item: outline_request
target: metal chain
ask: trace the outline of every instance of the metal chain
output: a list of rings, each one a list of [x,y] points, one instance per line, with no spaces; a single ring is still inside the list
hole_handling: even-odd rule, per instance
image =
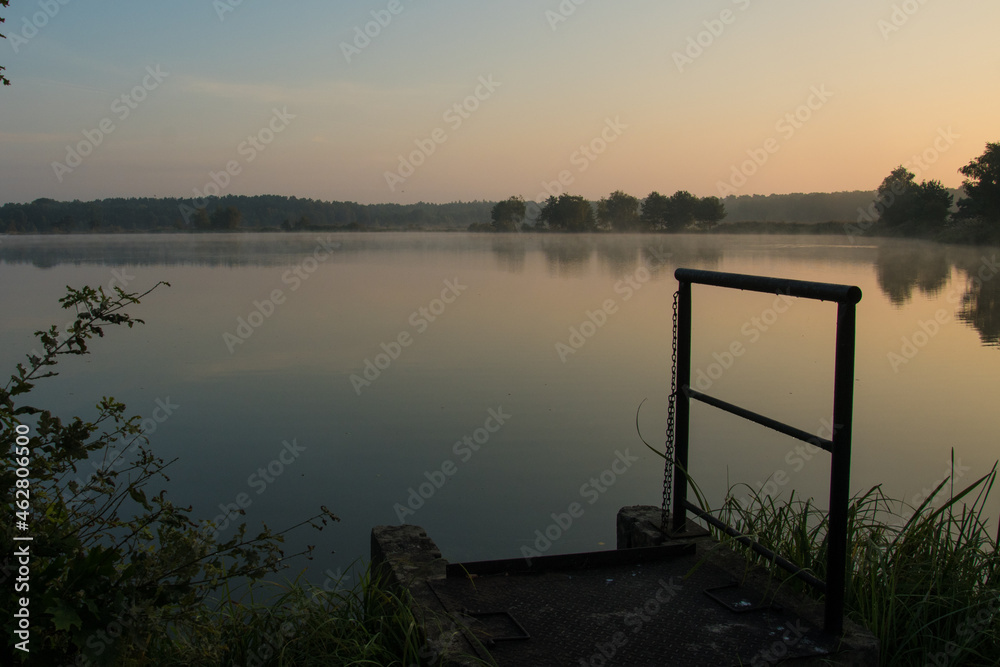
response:
[[[674,292],[673,306],[672,347],[670,393],[668,399],[664,467],[663,491],[661,511],[661,529],[666,530],[668,513],[671,505],[675,448],[675,420],[677,385],[678,314],[679,292]]]

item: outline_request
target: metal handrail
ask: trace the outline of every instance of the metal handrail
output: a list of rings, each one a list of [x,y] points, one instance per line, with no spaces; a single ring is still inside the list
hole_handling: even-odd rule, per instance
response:
[[[688,510],[782,566],[825,594],[824,630],[837,635],[842,634],[846,579],[846,555],[853,403],[856,315],[856,305],[862,298],[861,289],[855,286],[679,268],[674,275],[678,281],[677,384],[675,430],[675,463],[673,476],[672,529],[680,533],[686,525]],[[830,440],[821,439],[789,425],[696,391],[690,386],[691,366],[691,284],[698,284],[835,302],[838,306],[834,383],[833,432]],[[827,536],[827,578],[822,581],[698,508],[687,500],[687,485],[691,399],[695,399],[785,434],[814,444],[831,453],[830,503]]]

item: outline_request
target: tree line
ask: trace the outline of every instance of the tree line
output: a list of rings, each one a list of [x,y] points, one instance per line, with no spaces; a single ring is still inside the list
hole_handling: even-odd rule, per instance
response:
[[[491,210],[497,201],[481,201],[440,204],[427,203],[362,205],[351,202],[327,202],[303,198],[263,195],[252,197],[231,196],[207,199],[202,210],[194,208],[191,201],[171,198],[117,198],[83,202],[62,202],[44,198],[28,203],[14,203],[0,206],[0,233],[70,233],[131,231],[178,231],[226,229],[221,216],[211,221],[217,210],[235,207],[240,213],[238,228],[247,230],[374,229],[465,229],[472,225],[479,229],[491,229]],[[877,192],[871,191],[727,196],[721,200],[727,215],[717,230],[728,229],[732,223],[755,222],[761,230],[822,231],[819,227],[812,229],[813,223],[831,223],[835,234],[841,224],[855,220],[858,209],[869,208]],[[543,205],[530,202],[536,218]],[[949,190],[955,196],[961,191]]]
[[[0,206],[0,233],[65,233],[155,231],[222,231],[239,229],[261,231],[345,230],[468,229],[479,231],[705,231],[848,233],[853,236],[914,236],[950,242],[983,243],[1000,241],[1000,143],[987,143],[985,152],[958,171],[965,177],[961,190],[948,190],[937,180],[917,182],[915,175],[902,165],[892,170],[875,191],[770,195],[750,195],[700,198],[681,190],[668,197],[652,191],[643,201],[619,190],[594,203],[568,193],[537,203],[516,196],[500,202],[477,201],[440,204],[360,204],[353,202],[332,202],[274,195],[209,197],[202,208],[195,209],[190,200],[175,198],[112,198],[87,202],[61,202],[43,197],[29,203],[10,203]]]
[[[694,228],[710,229],[726,217],[723,201],[717,197],[700,198],[686,191],[678,191],[668,197],[655,191],[642,200],[619,190],[593,204],[581,196],[565,193],[558,196],[551,196],[542,204],[527,202],[520,196],[511,197],[494,205],[491,211],[491,224],[472,225],[469,230],[502,232],[527,231],[595,232],[599,231],[622,232],[679,232]]]
[[[904,236],[930,238],[947,242],[991,243],[1000,241],[1000,143],[987,143],[983,154],[959,169],[964,178],[961,191],[964,196],[958,199],[937,180],[916,182],[916,176],[903,165],[894,168],[878,187],[874,200],[864,209],[860,209],[856,224],[847,227],[850,233],[884,236]]]
[[[64,202],[43,198],[27,203],[10,203],[0,206],[0,233],[65,233],[163,231],[207,231],[241,229],[260,231],[327,229],[350,230],[377,229],[464,229],[473,223],[488,220],[493,202],[480,201],[439,204],[360,204],[353,202],[332,202],[274,195],[246,196],[207,197],[205,206],[195,209],[189,199],[171,198],[111,198],[87,202],[78,201]]]

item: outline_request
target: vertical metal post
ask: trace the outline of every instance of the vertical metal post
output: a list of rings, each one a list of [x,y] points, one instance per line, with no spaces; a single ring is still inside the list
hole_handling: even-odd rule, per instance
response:
[[[839,303],[838,310],[836,345],[831,474],[826,587],[825,630],[838,636],[842,632],[845,597],[847,545],[847,516],[849,503],[854,380],[856,309],[855,303]]]
[[[681,281],[678,288],[678,325],[676,406],[675,423],[675,462],[673,469],[672,530],[676,532],[684,529],[686,525],[686,509],[684,503],[687,497],[687,480],[689,441],[690,401],[687,390],[690,383],[692,330],[691,283]]]

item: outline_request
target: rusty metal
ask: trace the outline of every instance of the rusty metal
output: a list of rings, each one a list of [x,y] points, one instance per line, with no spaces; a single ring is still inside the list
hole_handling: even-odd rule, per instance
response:
[[[681,282],[752,291],[847,304],[857,304],[862,299],[862,293],[859,287],[839,284],[785,279],[770,277],[681,268],[675,270],[675,278]]]
[[[816,577],[808,571],[791,562],[748,536],[742,534],[690,501],[685,501],[687,509],[694,514],[770,561],[794,575],[821,592],[827,592],[827,583]]]
[[[690,402],[685,390],[690,384],[691,360],[691,283],[681,282],[678,289],[677,330],[676,380],[677,384],[674,432],[675,459],[673,471],[674,475],[672,507],[672,532],[682,533],[687,525],[684,502],[687,496],[688,452],[690,413]]]
[[[838,635],[842,633],[846,577],[847,527],[850,477],[856,320],[856,304],[863,298],[860,288],[853,286],[679,268],[674,273],[679,283],[677,377],[678,387],[675,424],[676,463],[674,469],[674,495],[672,505],[672,523],[675,531],[686,525],[688,510],[727,532],[777,563],[825,594],[825,631]],[[698,392],[690,387],[691,355],[691,284],[699,284],[833,302],[837,302],[836,346],[832,440],[824,440],[781,422]],[[692,398],[791,436],[818,445],[831,453],[830,504],[827,534],[827,570],[824,582],[702,511],[687,500],[687,488],[690,412],[690,402]]]
[[[668,398],[666,433],[664,457],[664,471],[660,526],[662,530],[667,530],[667,520],[672,498],[673,471],[675,451],[675,420],[677,395],[677,387],[678,315],[678,307],[679,293],[675,292],[673,297],[672,320],[672,344],[670,392]]]
[[[699,401],[789,436],[814,445],[832,453],[833,449],[833,442],[784,423],[700,392],[689,387],[686,392],[688,397]]]
[[[774,587],[766,583],[733,585],[734,574],[704,559],[704,554],[686,552],[630,563],[632,548],[619,555],[620,562],[595,565],[570,563],[577,556],[566,556],[565,568],[532,573],[523,571],[523,559],[510,559],[506,570],[493,560],[487,568],[469,562],[449,570],[449,577],[427,581],[445,611],[458,617],[504,609],[531,639],[520,636],[505,617],[492,617],[490,627],[471,626],[473,637],[489,647],[489,657],[502,667],[592,665],[639,667],[728,666],[766,664],[797,658],[832,657],[839,649],[840,640],[774,603]],[[732,614],[742,600],[749,601],[755,612]],[[501,637],[517,637],[521,641],[502,641]],[[493,574],[468,575],[485,569]]]
[[[780,611],[780,607],[769,602],[766,597],[761,596],[758,591],[751,591],[742,586],[736,580],[728,584],[707,589],[704,591],[706,595],[733,613],[740,614],[770,609],[776,609]]]

